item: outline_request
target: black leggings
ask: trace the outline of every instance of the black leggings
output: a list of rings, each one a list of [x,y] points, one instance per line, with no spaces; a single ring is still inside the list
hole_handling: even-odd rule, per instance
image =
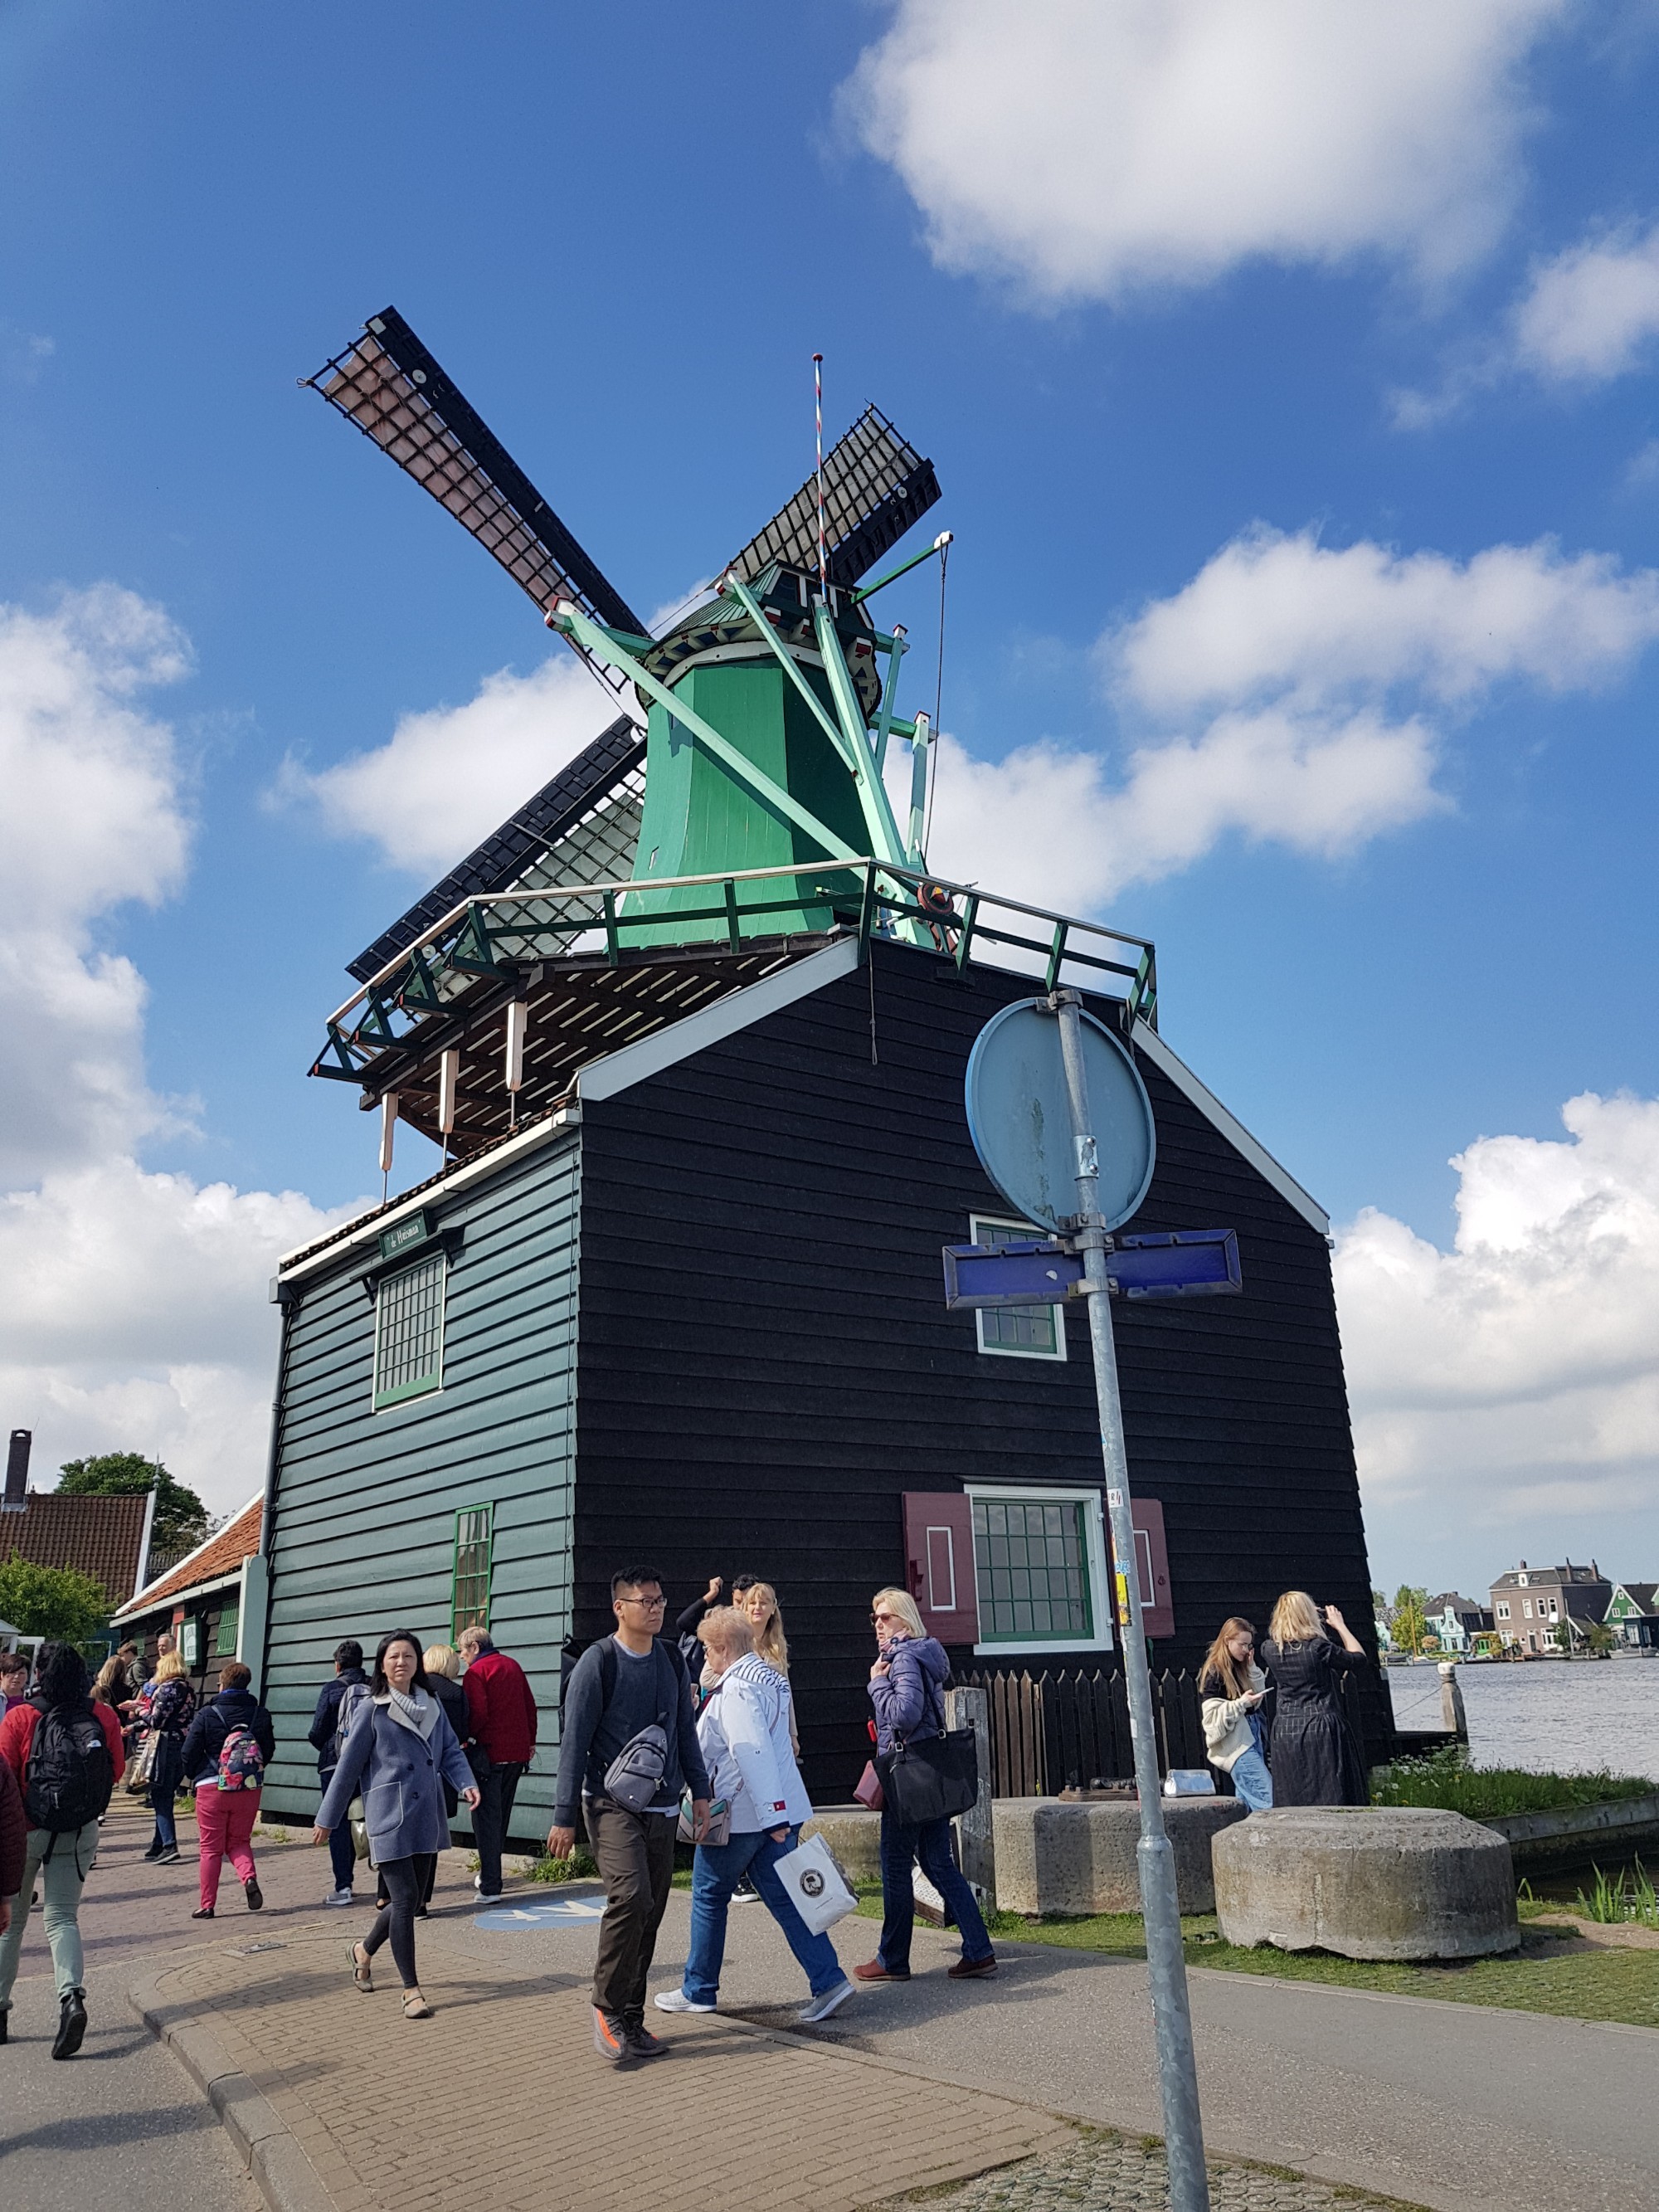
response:
[[[389,1902],[377,1916],[363,1943],[364,1952],[371,1956],[389,1939],[394,1962],[405,1990],[418,1986],[415,1957],[414,1914],[424,1894],[429,1875],[435,1864],[435,1854],[421,1854],[379,1863],[376,1871]]]

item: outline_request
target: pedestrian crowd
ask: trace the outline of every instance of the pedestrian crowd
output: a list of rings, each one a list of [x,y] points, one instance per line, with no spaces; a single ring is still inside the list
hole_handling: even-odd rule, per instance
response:
[[[666,2047],[645,2023],[647,1983],[680,1842],[693,1845],[690,1947],[679,1984],[653,1998],[668,2014],[716,2010],[732,1904],[752,1899],[775,1919],[807,1983],[803,2023],[827,2021],[865,1984],[909,1979],[917,1866],[962,1939],[951,1981],[994,1976],[999,1963],[979,1905],[957,1861],[951,1821],[978,1796],[972,1733],[950,1728],[945,1699],[951,1661],[907,1590],[889,1587],[872,1599],[868,1732],[873,1753],[854,1795],[880,1814],[881,1929],[874,1956],[844,1971],[828,1931],[856,1902],[820,1839],[801,1842],[814,1810],[803,1781],[787,1644],[777,1590],[757,1577],[715,1577],[665,1636],[665,1590],[656,1569],[637,1565],[611,1577],[612,1632],[580,1650],[567,1644],[549,1854],[569,1862],[583,1830],[606,1892],[592,1991],[594,2049],[617,2065],[653,2059]],[[172,1637],[163,1635],[148,1680],[136,1646],[123,1646],[94,1678],[74,1646],[46,1642],[33,1664],[0,1652],[0,2044],[5,2043],[21,1948],[33,1905],[40,1901],[60,2009],[53,2057],[78,2051],[88,2025],[78,1905],[114,1787],[125,1778],[155,1816],[147,1862],[180,1863],[176,1804],[188,1794],[196,1819],[200,1920],[215,1917],[227,1857],[253,1912],[264,1904],[252,1845],[275,1728],[241,1661],[220,1665],[216,1693],[200,1701]],[[525,1670],[478,1626],[449,1645],[397,1627],[380,1638],[369,1666],[356,1638],[339,1642],[309,1725],[320,1794],[311,1840],[330,1850],[329,1907],[351,1908],[361,1863],[374,1873],[374,1919],[347,1948],[353,1985],[371,1994],[376,1956],[388,1946],[408,2020],[433,2015],[416,1975],[416,1923],[428,1914],[439,1863],[463,1803],[471,1815],[479,1902],[498,1901],[517,1792],[538,1747],[538,1709]],[[1200,1671],[1200,1715],[1210,1765],[1248,1808],[1365,1802],[1365,1762],[1343,1710],[1340,1678],[1365,1656],[1337,1608],[1293,1590],[1279,1597],[1262,1644],[1242,1616],[1224,1621]]]

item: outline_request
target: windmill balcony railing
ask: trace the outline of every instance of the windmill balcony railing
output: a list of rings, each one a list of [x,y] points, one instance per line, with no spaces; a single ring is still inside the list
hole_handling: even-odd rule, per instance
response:
[[[900,940],[965,969],[971,958],[1030,975],[1048,991],[1066,975],[1085,988],[1115,978],[1132,1017],[1157,1029],[1156,951],[1150,939],[870,857],[711,874],[531,889],[476,895],[462,902],[360,988],[327,1020],[327,1042],[309,1073],[335,1079],[372,1083],[376,1064],[389,1053],[417,1048],[422,1024],[448,1012],[478,977],[505,981],[538,963],[586,956],[617,967],[629,951],[663,951],[666,932],[684,927],[688,955],[752,952],[763,935],[754,925],[767,916],[799,915],[804,903],[828,908],[838,930],[855,930],[860,940]],[[664,909],[655,894],[707,890],[708,902]]]

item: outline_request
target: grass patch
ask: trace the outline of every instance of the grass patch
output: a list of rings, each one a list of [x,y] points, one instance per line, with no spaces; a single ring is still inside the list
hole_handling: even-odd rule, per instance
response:
[[[1440,1966],[1353,1961],[1326,1953],[1290,1954],[1263,1947],[1246,1949],[1224,1942],[1214,1915],[1182,1917],[1186,1954],[1189,1966],[1278,1978],[1560,2015],[1659,2027],[1659,1951],[1586,1948],[1582,1954],[1547,1956],[1562,1931],[1529,1927],[1534,1915],[1552,1909],[1544,1900],[1522,1900],[1522,1949],[1510,1956]],[[1144,1931],[1139,1915],[1030,1918],[1000,1911],[988,1917],[993,1935],[1012,1941],[1136,1959],[1145,1957]]]
[[[567,1857],[554,1857],[544,1854],[537,1859],[530,1870],[530,1880],[553,1884],[593,1878],[598,1873],[597,1864],[592,1854],[584,1845],[577,1844]]]
[[[1372,1777],[1371,1798],[1375,1804],[1431,1808],[1458,1812],[1474,1820],[1574,1808],[1644,1796],[1654,1791],[1655,1783],[1642,1777],[1616,1776],[1605,1770],[1585,1773],[1536,1773],[1519,1769],[1470,1766],[1461,1751],[1450,1750],[1376,1769]]]

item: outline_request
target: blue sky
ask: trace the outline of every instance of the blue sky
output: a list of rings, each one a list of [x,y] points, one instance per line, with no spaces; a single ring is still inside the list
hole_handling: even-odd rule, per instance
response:
[[[372,1188],[372,1132],[341,1089],[303,1080],[345,962],[472,839],[482,787],[521,795],[605,720],[493,563],[296,381],[395,301],[629,599],[659,607],[709,574],[802,479],[811,459],[810,354],[823,349],[831,429],[873,397],[939,467],[952,551],[937,863],[1029,895],[1044,885],[1158,941],[1165,1035],[1344,1226],[1344,1316],[1378,1571],[1472,1585],[1532,1547],[1652,1575],[1659,1309],[1653,712],[1659,660],[1659,286],[1655,12],[1520,0],[1398,9],[1030,0],[1019,20],[981,0],[783,10],[410,7],[387,18],[53,1],[0,16],[0,553],[22,790],[8,951],[28,1045],[6,1173],[25,1272],[126,1239],[106,1279],[70,1273],[0,1345],[13,1421],[33,1420],[47,1462],[142,1427],[228,1506],[255,1486],[267,1316],[220,1317],[312,1218]],[[935,614],[925,582],[898,607],[929,664]],[[1628,1105],[1560,1118],[1580,1093]]]

